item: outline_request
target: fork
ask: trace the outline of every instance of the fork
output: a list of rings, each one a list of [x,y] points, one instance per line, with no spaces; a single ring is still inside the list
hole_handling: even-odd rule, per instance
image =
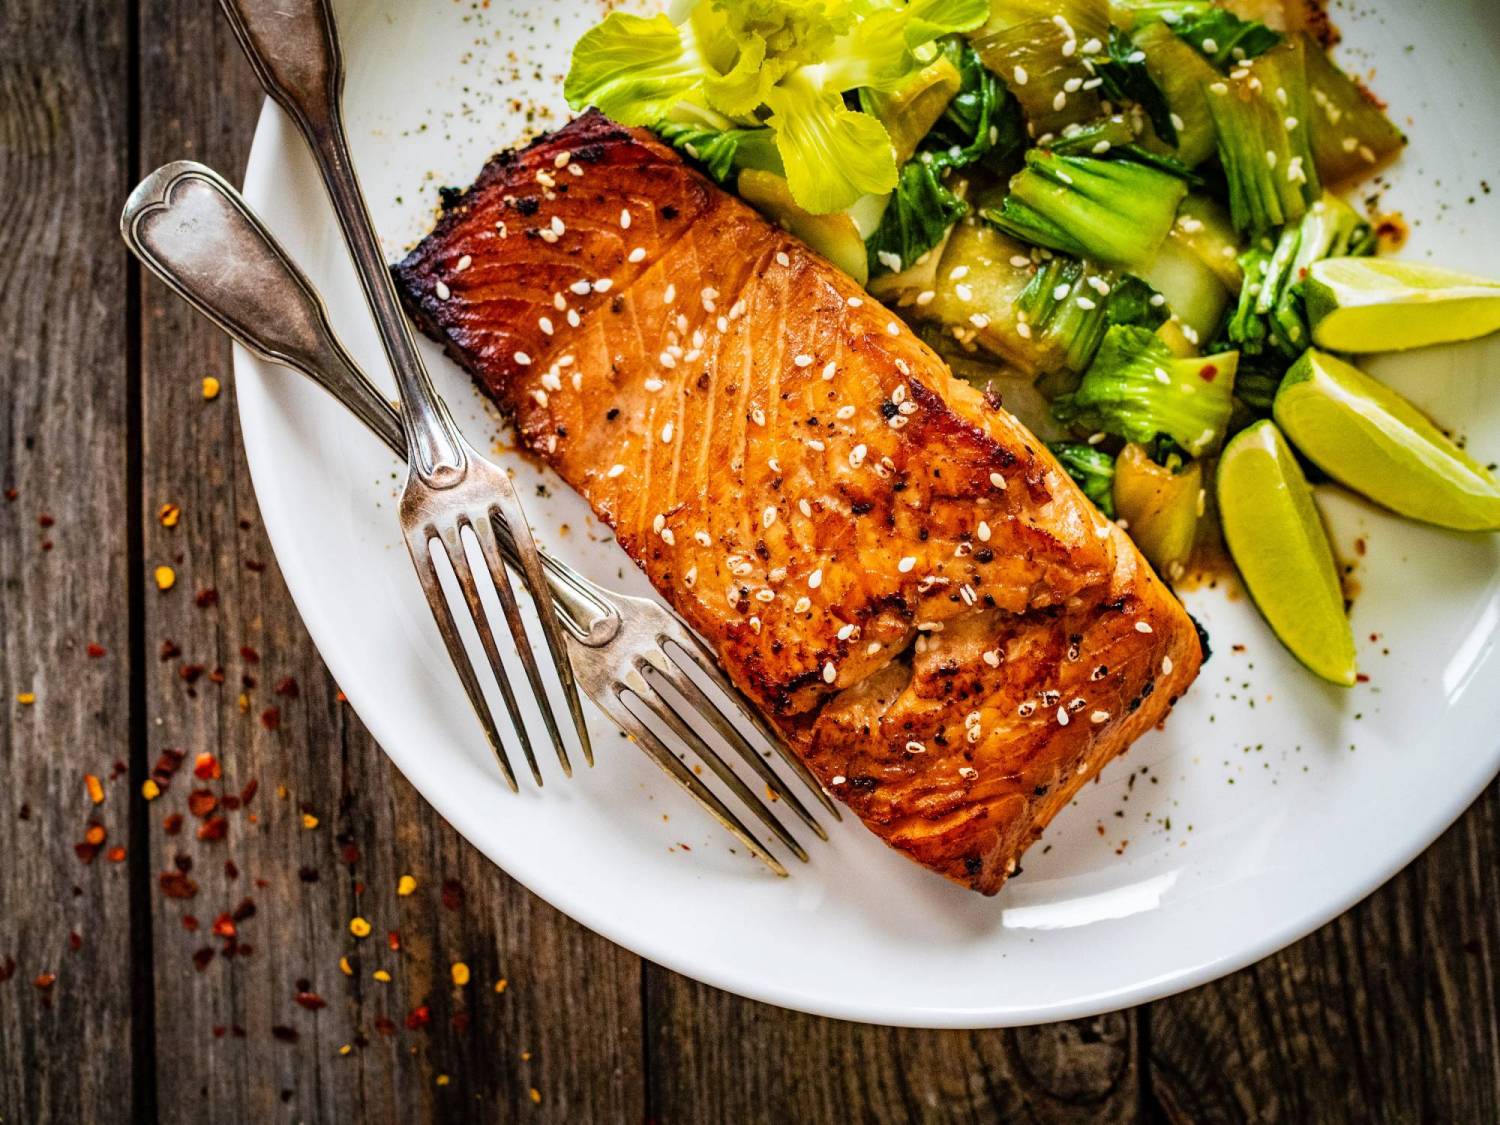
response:
[[[535,604],[546,644],[557,672],[585,760],[592,766],[593,754],[561,625],[547,591],[541,561],[517,493],[506,472],[479,455],[461,435],[423,365],[397,297],[355,172],[342,118],[343,60],[330,0],[221,0],[221,5],[262,86],[290,117],[310,148],[329,195],[397,383],[409,470],[398,508],[404,538],[446,648],[512,791],[518,786],[496,722],[460,636],[457,619],[443,591],[433,555],[435,541],[449,560],[536,785],[544,784],[532,743],[496,642],[464,544],[465,528],[474,538],[500,602],[526,676],[565,775],[572,776],[570,762],[496,537],[492,517],[501,512],[513,538],[514,564]]]
[[[332,333],[323,304],[310,282],[229,184],[204,165],[184,161],[166,165],[146,178],[130,196],[120,222],[126,244],[150,270],[230,336],[259,356],[302,373],[331,393],[400,457],[405,458],[405,434],[397,414]],[[547,588],[563,623],[566,643],[584,692],[720,825],[780,876],[787,870],[717,795],[667,745],[627,703],[631,697],[682,740],[739,801],[796,857],[806,862],[807,852],[713,747],[683,717],[670,698],[652,682],[659,677],[750,767],[776,798],[822,840],[828,833],[728,716],[692,678],[688,669],[695,666],[769,745],[832,816],[841,820],[837,807],[805,766],[731,684],[700,640],[674,615],[654,602],[602,588],[543,551]],[[516,552],[504,521],[496,521],[499,546],[514,565]]]

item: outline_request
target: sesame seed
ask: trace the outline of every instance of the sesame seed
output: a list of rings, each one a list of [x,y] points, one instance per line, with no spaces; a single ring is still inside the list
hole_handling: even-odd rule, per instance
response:
[[[455,266],[455,272],[461,272],[468,269],[472,264],[472,257],[467,254],[463,254],[458,260]]]
[[[538,405],[544,408],[548,405],[549,399],[546,391],[539,389],[535,389],[531,391],[531,396]]]
[[[1087,297],[1080,296],[1076,300],[1076,305],[1081,309],[1087,311],[1091,311],[1097,308],[1097,303],[1093,300]]]
[[[764,528],[769,528],[776,522],[777,514],[776,508],[772,506],[768,506],[763,510],[762,517],[762,524]]]
[[[1068,725],[1070,721],[1070,717],[1065,707],[1058,706],[1056,713],[1056,718],[1059,725],[1064,726]]]
[[[899,336],[900,332],[900,327],[896,321],[891,321],[886,326],[885,332],[892,337]]]
[[[798,599],[793,607],[794,613],[801,614],[807,612],[811,607],[811,600],[804,595]]]
[[[1007,486],[1005,479],[999,472],[991,472],[989,476],[989,481],[992,486],[1000,490],[1006,490]]]
[[[858,627],[851,623],[845,625],[839,629],[836,635],[838,640],[845,641],[851,638]]]
[[[702,546],[707,547],[711,545],[712,541],[708,533],[704,530],[699,530],[694,532],[694,539]]]
[[[768,588],[764,588],[757,591],[755,595],[756,599],[764,603],[768,603],[774,600],[776,595],[774,591]]]
[[[898,571],[901,573],[910,573],[915,567],[917,560],[914,556],[905,556],[898,563]]]
[[[908,741],[905,745],[905,750],[910,753],[927,753],[927,748],[923,743],[915,741]]]
[[[1102,710],[1096,710],[1091,713],[1090,719],[1095,724],[1101,724],[1108,721],[1111,717],[1110,712]]]
[[[977,769],[969,766],[963,766],[958,769],[958,773],[960,777],[966,780],[973,780],[977,779],[979,775]]]
[[[824,681],[829,684],[833,684],[837,677],[837,669],[832,661],[825,663],[822,674]]]
[[[812,571],[807,580],[807,584],[810,589],[817,589],[822,585],[823,573],[820,568]]]
[[[1164,656],[1161,663],[1162,675],[1171,675],[1174,666],[1170,656]]]
[[[662,367],[670,369],[675,367],[676,363],[676,357],[669,351],[665,351],[659,355],[658,359],[659,363]]]
[[[632,217],[628,209],[622,209],[619,219],[619,224],[622,229],[629,229],[631,225]]]
[[[666,518],[664,514],[658,513],[653,519],[652,529],[654,533],[660,533],[666,525]]]
[[[1053,100],[1053,107],[1055,111],[1061,111],[1067,106],[1067,95],[1064,91],[1059,91]]]
[[[766,421],[766,417],[763,409],[756,407],[751,411],[751,420],[758,426],[764,426]]]
[[[664,443],[670,443],[673,435],[674,427],[672,422],[668,422],[662,428],[660,434],[661,441]]]
[[[775,259],[778,264],[784,267],[789,267],[791,263],[788,255],[783,251],[778,251],[775,256]]]
[[[848,458],[850,466],[854,468],[859,468],[863,463],[867,454],[867,447],[862,443],[856,445],[851,451]]]
[[[983,662],[991,667],[998,667],[1001,662],[1000,656],[998,650],[987,650],[982,655]]]
[[[1027,70],[1023,67],[1018,65],[1013,68],[1013,78],[1016,84],[1020,86],[1025,86],[1029,80],[1029,76]]]
[[[441,280],[436,280],[434,287],[434,292],[438,299],[445,301],[451,297],[451,291],[448,285]]]
[[[837,368],[835,362],[830,360],[825,365],[822,371],[822,378],[826,381],[832,381],[835,376]]]
[[[806,443],[809,448],[817,452],[822,452],[826,451],[826,447],[825,443],[817,439],[808,439]]]
[[[605,278],[594,281],[593,286],[595,291],[601,293],[606,292],[612,288],[612,279],[608,278]]]
[[[655,393],[663,389],[665,385],[662,380],[653,376],[646,379],[643,383],[643,387],[649,392]]]
[[[955,293],[961,301],[968,302],[972,301],[973,297],[973,292],[971,287],[965,284],[959,284],[955,286]]]
[[[805,368],[810,366],[814,361],[812,356],[804,353],[796,356],[793,361],[794,365],[800,368]]]
[[[662,539],[668,546],[675,546],[675,535],[671,528],[664,528],[660,534]]]
[[[676,289],[675,284],[669,283],[663,293],[663,303],[669,305],[675,301],[676,293]]]
[[[646,250],[642,247],[636,247],[629,254],[627,260],[632,263],[640,263],[646,256]]]
[[[591,284],[586,280],[580,279],[571,284],[570,290],[577,295],[587,295],[591,290]]]
[[[845,784],[847,779],[844,775],[836,775],[831,778],[830,784],[837,786]]]
[[[518,351],[513,354],[513,358],[516,363],[522,366],[529,366],[532,362],[531,358],[526,352]]]
[[[864,304],[862,298],[855,296],[851,296],[846,299],[847,307],[856,308],[860,307]]]
[[[685,585],[691,588],[695,585],[697,577],[697,567],[692,565],[684,575],[684,581]]]
[[[566,314],[566,320],[571,327],[576,328],[581,325],[581,318],[576,310],[569,309]]]
[[[1150,634],[1154,631],[1151,625],[1145,621],[1137,621],[1134,626],[1136,631],[1143,634]]]
[[[728,315],[730,320],[735,320],[742,316],[747,308],[747,303],[744,298],[739,299],[730,307]]]
[[[554,334],[554,328],[553,323],[550,318],[544,316],[539,318],[538,324],[544,334],[550,336]]]
[[[625,465],[618,463],[610,468],[606,475],[608,479],[615,479],[622,475],[625,471]]]
[[[835,417],[839,420],[847,420],[853,417],[855,413],[855,408],[851,405],[847,404],[838,408],[835,413]]]
[[[811,518],[813,514],[812,508],[809,502],[805,498],[801,498],[798,502],[799,511],[807,518]]]
[[[929,304],[936,298],[936,291],[929,289],[924,289],[918,293],[914,299],[914,303],[919,307],[924,307]]]

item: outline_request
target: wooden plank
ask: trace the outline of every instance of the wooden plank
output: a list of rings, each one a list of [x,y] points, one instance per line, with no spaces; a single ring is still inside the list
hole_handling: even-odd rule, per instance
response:
[[[1138,1120],[1141,1078],[1133,1013],[1009,1031],[935,1032],[875,1027],[801,1015],[745,1000],[651,966],[648,970],[648,1071],[650,1078],[650,1118],[666,1123],[829,1121],[890,1122],[1002,1121],[1123,1123]]]
[[[1286,951],[1223,981],[1151,1006],[1148,1025],[1151,1100],[1167,1120],[1188,1122],[1279,1121],[1500,1121],[1500,918],[1493,907],[1500,893],[1494,858],[1500,851],[1500,787],[1494,787],[1418,861],[1360,906]]]
[[[128,25],[124,6],[95,0],[60,6],[47,0],[14,0],[0,17],[0,331],[5,357],[0,372],[0,567],[0,979],[0,1120],[113,1122],[129,1117],[131,1097],[130,859],[111,863],[105,852],[129,841],[129,777],[112,768],[130,757],[127,465],[130,374],[123,257],[111,235],[128,175]],[[87,866],[73,851],[93,819],[108,838]],[[85,772],[101,777],[105,801],[96,807],[85,790]],[[45,973],[56,978],[45,990],[33,983]]]
[[[261,529],[240,444],[224,341],[159,285],[145,289],[143,322],[144,490],[146,561],[174,565],[178,585],[146,599],[152,753],[178,747],[189,755],[165,794],[151,806],[154,872],[172,872],[178,854],[191,858],[195,897],[175,900],[153,885],[158,1096],[163,1120],[485,1120],[638,1121],[644,1096],[638,1069],[619,1063],[641,1058],[639,962],[534,900],[458,838],[391,768],[337,693],[297,618]],[[143,169],[182,155],[203,159],[235,179],[243,166],[259,102],[245,63],[211,5],[195,0],[142,0]],[[254,779],[260,787],[248,806],[228,811],[226,840],[201,841],[187,799],[194,788],[236,797]],[[237,922],[238,956],[210,926],[249,897],[256,913]],[[216,753],[224,778],[206,783],[191,776],[195,752]],[[225,381],[218,400],[204,402],[200,381],[207,374]],[[296,1001],[302,981],[328,1006],[310,1011]],[[182,509],[176,528],[163,527],[155,513],[166,502]],[[173,838],[162,827],[171,814],[186,814],[186,827]],[[373,933],[361,941],[349,932],[355,916],[369,920]],[[168,640],[182,653],[159,662],[154,649]],[[454,985],[451,965],[465,963],[470,983]],[[409,897],[397,893],[403,873],[418,881]],[[191,686],[180,674],[183,664],[204,669]],[[215,952],[200,972],[192,958],[204,948]],[[271,706],[280,709],[277,730],[261,720]],[[215,590],[216,604],[199,607],[198,591]],[[399,932],[400,951],[389,949],[388,932]]]

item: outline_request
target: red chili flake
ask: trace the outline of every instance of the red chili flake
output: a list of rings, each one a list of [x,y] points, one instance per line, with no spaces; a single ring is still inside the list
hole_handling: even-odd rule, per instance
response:
[[[13,957],[8,956],[2,961],[0,961],[0,983],[7,982],[13,977],[17,967],[17,964]]]
[[[257,911],[257,907],[253,899],[246,897],[237,905],[232,913],[233,919],[237,922],[242,922],[255,915]]]
[[[7,487],[3,493],[7,501],[14,501],[19,497],[19,493],[17,489],[13,487]]]
[[[207,674],[210,681],[215,684],[224,684],[226,677],[225,670],[221,667],[217,666]]]
[[[401,948],[401,940],[399,931],[388,931],[387,940],[389,949],[394,952],[399,952]]]
[[[298,698],[300,694],[300,687],[295,677],[288,676],[279,681],[274,688],[276,694],[288,698]]]
[[[196,969],[200,972],[204,972],[214,957],[216,952],[212,947],[204,946],[196,950],[192,955],[192,959]]]
[[[159,651],[160,659],[164,662],[174,659],[181,654],[181,650],[175,642],[169,639],[162,641]]]
[[[237,811],[240,807],[240,799],[235,795],[231,794],[227,794],[222,798],[221,805],[227,811]]]
[[[1370,682],[1370,677],[1364,673],[1356,673],[1356,681],[1359,683],[1366,683]]]
[[[192,857],[184,853],[180,852],[173,856],[173,862],[177,869],[185,874],[190,872],[193,867],[193,861]]]
[[[69,932],[68,939],[68,944],[71,951],[76,952],[82,948],[83,942],[82,936],[75,930]]]
[[[431,1013],[428,1005],[420,1005],[412,1010],[405,1019],[405,1025],[408,1030],[417,1030],[425,1028],[431,1024]]]
[[[197,883],[184,873],[173,871],[161,872],[159,879],[159,883],[162,893],[169,898],[185,900],[195,897],[198,891]]]
[[[274,731],[279,730],[281,719],[281,713],[278,707],[273,706],[267,708],[261,713],[260,718],[261,723],[267,730]]]
[[[201,780],[216,780],[222,777],[222,769],[218,761],[212,754],[205,752],[200,752],[195,759],[193,770],[194,775]]]
[[[215,816],[200,825],[197,830],[196,835],[199,840],[212,842],[224,839],[227,833],[227,820],[222,816]]]
[[[112,761],[110,780],[113,781],[128,773],[129,768],[126,763],[118,759]]]
[[[202,819],[216,810],[219,803],[217,796],[208,789],[195,789],[190,792],[188,799],[188,811],[197,818]]]
[[[269,880],[259,877],[254,880],[254,885],[259,889],[267,889],[270,885]]]
[[[240,794],[240,799],[243,805],[249,805],[258,791],[259,785],[258,779],[252,777],[242,790]]]
[[[464,902],[464,891],[461,883],[453,879],[446,879],[441,885],[441,900],[444,906],[451,910],[457,910],[461,908]]]
[[[344,845],[341,849],[341,854],[343,861],[347,864],[352,865],[358,862],[360,858],[360,851],[356,845],[350,843]]]
[[[241,684],[247,690],[254,690],[258,685],[258,681],[256,677],[247,673],[241,676]]]
[[[356,896],[362,895],[366,889],[366,884],[362,881],[356,881],[353,885],[353,891]]]
[[[342,703],[347,703],[347,697],[343,691],[341,690],[336,692],[336,701]]]
[[[180,767],[185,757],[184,752],[173,749],[167,749],[162,751],[153,769],[152,774],[154,780],[164,787]]]
[[[387,1017],[377,1017],[374,1021],[374,1026],[380,1034],[388,1036],[394,1035],[396,1031],[396,1027],[393,1021]]]
[[[31,817],[31,807],[29,803],[23,802],[18,811],[18,819],[22,821],[28,821]]]
[[[212,1036],[217,1039],[224,1037],[228,1030],[224,1025],[215,1025],[212,1029]]]
[[[224,865],[224,871],[226,879],[232,881],[238,878],[240,872],[237,866],[232,859],[226,859]]]
[[[75,853],[82,862],[86,864],[91,864],[99,849],[97,845],[92,844],[85,842],[79,842],[74,845]]]
[[[85,838],[86,842],[98,846],[102,845],[106,838],[106,831],[104,827],[96,821],[89,821],[86,829]]]
[[[312,1011],[321,1010],[327,1006],[326,1002],[318,993],[304,990],[296,993],[294,997],[295,1002],[305,1009]]]
[[[1205,381],[1210,383],[1214,381],[1219,373],[1217,366],[1213,364],[1205,364],[1200,370],[1198,374]]]
[[[184,929],[189,932],[196,932],[199,928],[200,923],[196,916],[189,914],[185,914],[182,918],[182,924]]]
[[[107,649],[103,646],[96,643],[89,643],[86,648],[87,656],[93,659],[98,659],[107,655]]]
[[[163,831],[169,836],[175,836],[180,832],[183,824],[183,816],[179,813],[173,813],[165,817],[163,823]]]
[[[55,983],[57,978],[55,973],[48,972],[43,972],[34,978],[33,982],[35,987],[40,990],[45,991],[51,988]]]
[[[51,514],[43,513],[38,516],[38,523],[41,528],[52,528],[55,524],[55,519]]]
[[[54,547],[53,541],[49,539],[44,539],[40,545],[42,551],[46,552],[51,551]]]
[[[257,663],[261,660],[260,655],[256,649],[248,645],[240,646],[239,652],[241,657],[248,663]]]
[[[111,863],[119,863],[125,860],[127,853],[125,846],[116,845],[108,850],[106,857]]]
[[[237,926],[228,911],[219,915],[212,924],[211,931],[215,936],[222,938],[233,938],[237,936]]]
[[[254,573],[262,573],[266,568],[266,564],[254,559],[246,558],[243,563],[247,569]]]
[[[298,874],[301,881],[305,883],[313,883],[318,882],[320,877],[317,870],[308,866],[302,866],[299,870]]]
[[[182,664],[179,668],[179,677],[186,683],[190,685],[195,684],[202,676],[206,670],[205,666],[200,664]]]
[[[195,605],[200,608],[209,608],[217,605],[219,601],[219,595],[216,589],[210,587],[201,589],[195,594]]]
[[[276,1025],[271,1028],[273,1037],[280,1041],[288,1043],[294,1043],[298,1041],[299,1035],[295,1029],[281,1025]]]
[[[452,1015],[450,1019],[450,1023],[453,1029],[459,1033],[463,1033],[467,1031],[470,1025],[470,1015],[466,1012],[457,1012]]]

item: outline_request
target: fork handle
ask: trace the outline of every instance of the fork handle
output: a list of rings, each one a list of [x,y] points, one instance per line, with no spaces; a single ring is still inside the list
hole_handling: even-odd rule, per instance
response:
[[[159,278],[235,340],[263,359],[291,368],[318,383],[377,435],[400,458],[406,458],[405,434],[398,414],[333,334],[323,302],[309,280],[236,191],[214,171],[196,162],[178,161],[152,172],[130,195],[121,217],[121,233],[130,250]],[[592,646],[607,643],[619,629],[619,618],[595,586],[561,561],[541,553],[549,593],[566,627],[580,642]],[[501,523],[497,538],[512,567],[520,566],[507,528]]]
[[[330,0],[221,0],[221,6],[264,89],[288,114],[308,143],[332,203],[396,381],[403,408],[401,417],[413,471],[428,485],[441,489],[462,479],[467,466],[466,447],[450,414],[437,394],[418,352],[398,299],[354,168],[342,116],[343,60]]]

